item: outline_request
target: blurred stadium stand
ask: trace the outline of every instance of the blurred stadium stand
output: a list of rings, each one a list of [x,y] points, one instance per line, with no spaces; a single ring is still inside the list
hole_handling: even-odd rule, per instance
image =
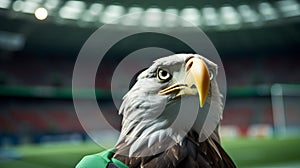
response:
[[[163,16],[156,16],[153,22],[145,20],[149,11],[162,11],[177,14],[202,28],[216,47],[222,59],[227,78],[228,92],[223,121],[223,136],[272,136],[275,132],[271,88],[274,83],[299,84],[300,80],[300,59],[299,55],[300,33],[300,6],[298,1],[294,0],[266,1],[252,1],[248,0],[234,1],[225,0],[219,1],[175,1],[139,1],[135,0],[119,1],[74,1],[52,0],[0,0],[0,129],[0,144],[4,145],[35,142],[36,143],[51,141],[75,139],[83,140],[87,138],[77,118],[73,105],[71,88],[73,67],[78,53],[87,38],[100,26],[107,23],[112,24],[112,28],[106,31],[110,33],[118,33],[122,31],[130,31],[146,27],[150,30],[157,27],[162,27],[169,31],[187,32],[187,35],[192,36],[193,32],[188,32],[188,27],[175,20],[169,20]],[[125,55],[137,49],[147,46],[161,46],[171,49],[176,52],[192,52],[188,48],[184,48],[167,39],[162,40],[157,37],[153,37],[148,41],[137,37],[117,46],[114,51],[108,53],[109,62],[113,62],[121,55]],[[110,90],[110,77],[99,73],[96,82],[98,100],[112,106],[105,111],[105,117],[116,128],[120,128],[120,117],[106,93]],[[299,102],[300,94],[285,98],[286,124],[300,129]],[[143,12],[143,17],[137,18],[128,17],[126,22],[110,22],[114,19],[132,12]],[[46,8],[48,14],[44,20],[38,20],[39,16],[36,9],[40,7]],[[105,69],[112,70],[110,65],[106,65]],[[293,90],[300,90],[298,86]]]

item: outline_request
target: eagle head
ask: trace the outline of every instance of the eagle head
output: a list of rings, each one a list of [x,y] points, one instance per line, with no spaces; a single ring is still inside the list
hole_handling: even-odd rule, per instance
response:
[[[217,127],[222,115],[223,106],[222,101],[222,96],[220,93],[216,78],[217,74],[217,65],[201,55],[195,54],[176,54],[170,56],[161,58],[155,61],[150,67],[146,69],[138,75],[134,84],[124,97],[119,112],[123,116],[121,133],[116,146],[119,152],[125,155],[130,156],[152,155],[164,150],[176,143],[181,145],[189,131],[196,131],[199,135],[199,139],[211,136]],[[182,119],[178,119],[179,112],[184,119],[174,126],[174,122]],[[182,112],[181,107],[188,103],[188,105]],[[209,131],[204,128],[207,127]]]

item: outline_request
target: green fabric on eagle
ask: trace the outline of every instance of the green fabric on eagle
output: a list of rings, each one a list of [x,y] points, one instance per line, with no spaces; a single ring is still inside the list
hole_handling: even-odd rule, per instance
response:
[[[117,149],[109,149],[99,153],[85,156],[76,166],[76,168],[106,168],[109,163],[113,163],[119,167],[122,168],[127,168],[129,167],[122,162],[114,158],[112,158],[113,155],[116,150]]]

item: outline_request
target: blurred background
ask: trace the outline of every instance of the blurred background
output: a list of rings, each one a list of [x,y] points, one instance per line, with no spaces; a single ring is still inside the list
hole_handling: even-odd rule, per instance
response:
[[[167,31],[185,32],[188,36],[193,34],[187,25],[164,15],[151,15],[151,12],[159,11],[175,14],[201,28],[207,35],[216,47],[223,62],[223,67],[226,72],[228,91],[221,131],[224,147],[233,158],[238,167],[300,167],[300,53],[300,3],[296,0],[281,0],[277,1],[259,0],[204,0],[200,1],[158,0],[147,1],[135,0],[112,0],[108,1],[94,0],[81,1],[53,0],[0,0],[0,163],[0,167],[28,167],[32,168],[73,167],[84,155],[98,152],[103,150],[91,141],[79,123],[74,109],[72,97],[72,78],[73,68],[78,54],[82,46],[89,36],[103,24],[111,24],[111,29],[104,30],[109,34],[117,34],[126,31],[163,29]],[[137,36],[115,46],[113,50],[107,53],[107,61],[113,63],[122,56],[144,47],[157,46],[167,48],[178,53],[187,53],[192,51],[167,38],[162,40],[160,36],[150,35],[146,38]],[[98,101],[105,105],[105,116],[116,129],[120,128],[121,117],[117,115],[117,111],[110,98],[110,76],[102,73],[96,80],[96,90]],[[129,17],[121,22],[112,22],[123,15],[142,11],[140,17]],[[104,64],[105,69],[112,69],[109,64]],[[102,136],[109,139],[109,132]],[[83,95],[81,99],[89,99]]]

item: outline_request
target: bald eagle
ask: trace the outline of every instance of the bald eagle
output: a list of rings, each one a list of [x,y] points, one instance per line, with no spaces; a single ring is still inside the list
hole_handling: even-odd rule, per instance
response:
[[[137,167],[151,168],[200,167],[206,168],[225,167],[235,167],[234,162],[220,145],[219,130],[219,123],[222,116],[223,107],[222,98],[216,78],[218,69],[216,64],[210,61],[206,58],[197,54],[176,54],[171,56],[161,58],[157,60],[148,68],[139,73],[133,81],[127,94],[123,97],[123,101],[119,110],[119,114],[123,115],[122,126],[121,133],[113,151],[109,154],[112,159],[118,161],[131,168],[139,168]],[[114,162],[110,162],[106,167],[123,167]],[[196,101],[196,105],[192,103]],[[188,103],[188,107],[184,106]]]

